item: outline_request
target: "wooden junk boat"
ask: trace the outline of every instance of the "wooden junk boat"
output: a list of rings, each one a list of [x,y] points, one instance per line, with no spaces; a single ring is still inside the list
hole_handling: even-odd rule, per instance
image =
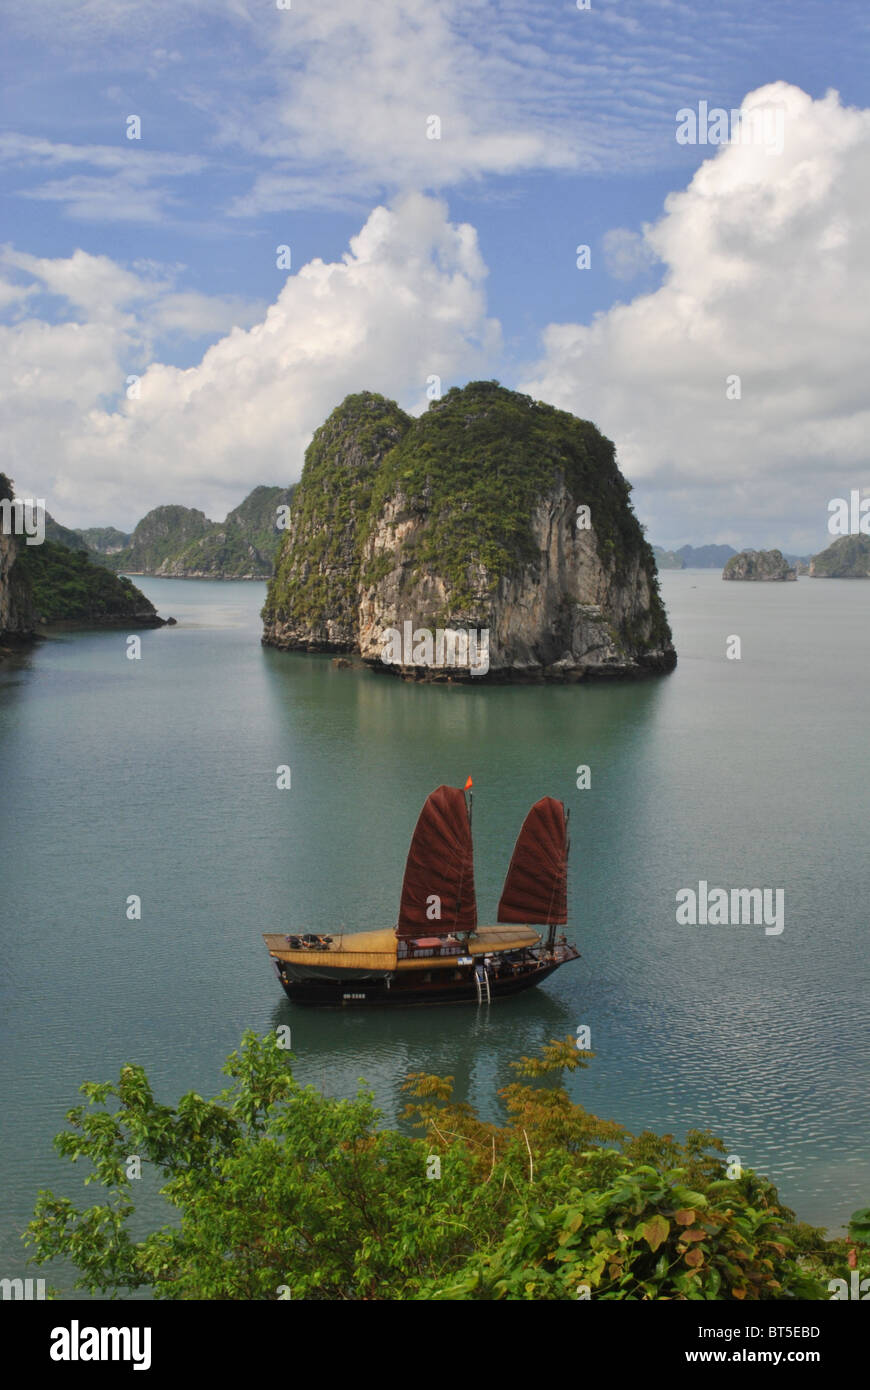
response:
[[[580,952],[555,930],[567,922],[567,816],[563,803],[547,796],[537,802],[526,816],[514,849],[498,909],[498,925],[478,926],[474,882],[470,803],[462,789],[440,786],[427,798],[414,831],[405,871],[396,928],[330,936],[265,934],[264,938],[285,993],[293,1002],[337,1006],[477,1002],[514,994],[539,983]],[[547,928],[546,940],[536,928]]]

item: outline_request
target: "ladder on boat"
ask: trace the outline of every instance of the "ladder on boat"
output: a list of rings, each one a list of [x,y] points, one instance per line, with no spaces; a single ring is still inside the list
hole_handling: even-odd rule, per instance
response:
[[[483,1003],[484,993],[487,1004],[491,1004],[491,996],[488,967],[485,966],[481,967],[476,967],[474,974],[478,1004]]]

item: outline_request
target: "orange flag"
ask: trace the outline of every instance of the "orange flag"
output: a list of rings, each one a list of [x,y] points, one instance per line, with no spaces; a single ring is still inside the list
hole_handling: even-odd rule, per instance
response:
[[[466,781],[464,789],[465,791],[473,787],[473,781],[471,775],[469,775]]]

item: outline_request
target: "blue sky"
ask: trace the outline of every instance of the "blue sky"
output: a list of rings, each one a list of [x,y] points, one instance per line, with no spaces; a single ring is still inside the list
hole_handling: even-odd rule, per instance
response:
[[[297,479],[310,433],[349,390],[376,389],[419,411],[431,372],[448,384],[490,376],[594,420],[614,441],[650,536],[666,544],[719,540],[813,551],[825,543],[826,500],[866,484],[867,337],[854,306],[866,293],[869,13],[858,3],[680,3],[676,0],[592,0],[589,11],[570,3],[392,0],[378,6],[293,0],[289,11],[265,0],[36,1],[5,16],[0,154],[3,164],[0,350],[6,379],[0,400],[8,473],[67,524],[133,524],[151,505],[178,500],[219,518],[257,483]],[[677,144],[676,111],[702,103],[731,110],[758,91],[757,104],[784,112],[785,149]],[[725,403],[725,379],[739,375],[743,394]],[[276,268],[276,247],[291,246],[291,270]],[[591,268],[576,268],[577,245],[591,246]],[[429,116],[441,119],[440,140],[426,138]],[[140,117],[141,139],[127,139],[129,116]],[[126,395],[130,375],[141,377],[139,397]]]

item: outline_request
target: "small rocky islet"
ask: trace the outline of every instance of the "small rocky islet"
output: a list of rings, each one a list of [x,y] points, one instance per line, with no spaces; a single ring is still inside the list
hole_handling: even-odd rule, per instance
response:
[[[790,564],[778,548],[767,551],[745,550],[731,557],[725,564],[722,575],[723,580],[769,582],[797,581],[797,567]]]
[[[677,660],[659,588],[654,555],[630,504],[630,487],[616,465],[614,445],[589,422],[489,381],[453,388],[415,419],[383,396],[366,391],[347,397],[313,436],[263,611],[263,643],[284,650],[354,654],[370,666],[416,680],[475,679],[470,669],[409,654],[384,662],[385,642],[389,633],[488,633],[488,669],[477,680],[577,680],[591,676],[631,676],[672,670]]]
[[[788,581],[797,579],[798,573],[808,573],[811,578],[824,578],[863,579],[870,578],[870,537],[860,534],[841,536],[823,551],[806,561],[797,560],[792,563],[777,549],[767,551],[745,550],[729,558],[723,570],[722,578],[728,580],[769,581]]]

